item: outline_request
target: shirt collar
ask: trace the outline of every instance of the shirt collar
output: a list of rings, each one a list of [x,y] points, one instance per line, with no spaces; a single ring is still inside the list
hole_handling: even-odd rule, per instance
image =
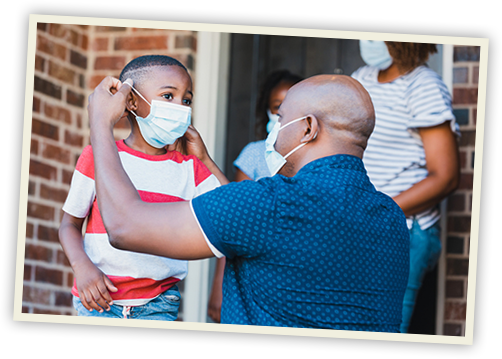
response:
[[[355,156],[344,154],[338,154],[317,159],[307,164],[300,169],[297,173],[295,177],[299,175],[303,175],[314,171],[324,167],[328,167],[336,169],[347,169],[354,170],[366,173],[366,170],[364,166],[363,161],[359,158]]]

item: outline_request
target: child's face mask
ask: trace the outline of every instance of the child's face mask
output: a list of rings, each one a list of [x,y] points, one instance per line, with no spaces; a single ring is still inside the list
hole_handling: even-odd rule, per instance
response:
[[[156,148],[161,148],[174,143],[179,137],[183,136],[191,122],[191,107],[170,103],[163,101],[152,100],[151,105],[133,86],[133,90],[146,102],[150,105],[151,109],[149,115],[145,118],[140,117],[131,111],[136,117],[141,134],[147,143]]]

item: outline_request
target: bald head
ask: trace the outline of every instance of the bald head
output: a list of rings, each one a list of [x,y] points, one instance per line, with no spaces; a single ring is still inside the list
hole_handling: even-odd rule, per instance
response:
[[[371,99],[368,93],[359,82],[349,76],[341,75],[317,75],[302,81],[290,89],[283,103],[284,107],[294,106],[294,111],[304,115],[312,113],[322,124],[323,130],[337,138],[345,139],[347,143],[361,147],[364,151],[367,141],[373,130],[375,122],[375,114]]]

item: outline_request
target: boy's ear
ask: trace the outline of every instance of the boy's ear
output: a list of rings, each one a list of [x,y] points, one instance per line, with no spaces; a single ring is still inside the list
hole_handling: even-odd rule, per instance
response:
[[[316,138],[317,135],[319,130],[319,122],[315,116],[311,114],[306,117],[306,119],[307,127],[306,127],[303,138],[301,139],[301,143],[309,142]]]
[[[137,111],[138,105],[138,99],[136,95],[131,91],[128,95],[127,99],[126,100],[126,109],[130,111],[131,110],[135,112]]]

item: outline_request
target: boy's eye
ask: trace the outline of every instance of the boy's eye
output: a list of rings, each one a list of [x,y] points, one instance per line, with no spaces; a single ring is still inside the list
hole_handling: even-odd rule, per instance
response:
[[[164,94],[161,96],[168,100],[172,100],[173,99],[173,95],[170,93],[166,93],[168,94]]]
[[[190,106],[192,102],[192,100],[190,99],[184,99],[183,102],[184,105]]]

